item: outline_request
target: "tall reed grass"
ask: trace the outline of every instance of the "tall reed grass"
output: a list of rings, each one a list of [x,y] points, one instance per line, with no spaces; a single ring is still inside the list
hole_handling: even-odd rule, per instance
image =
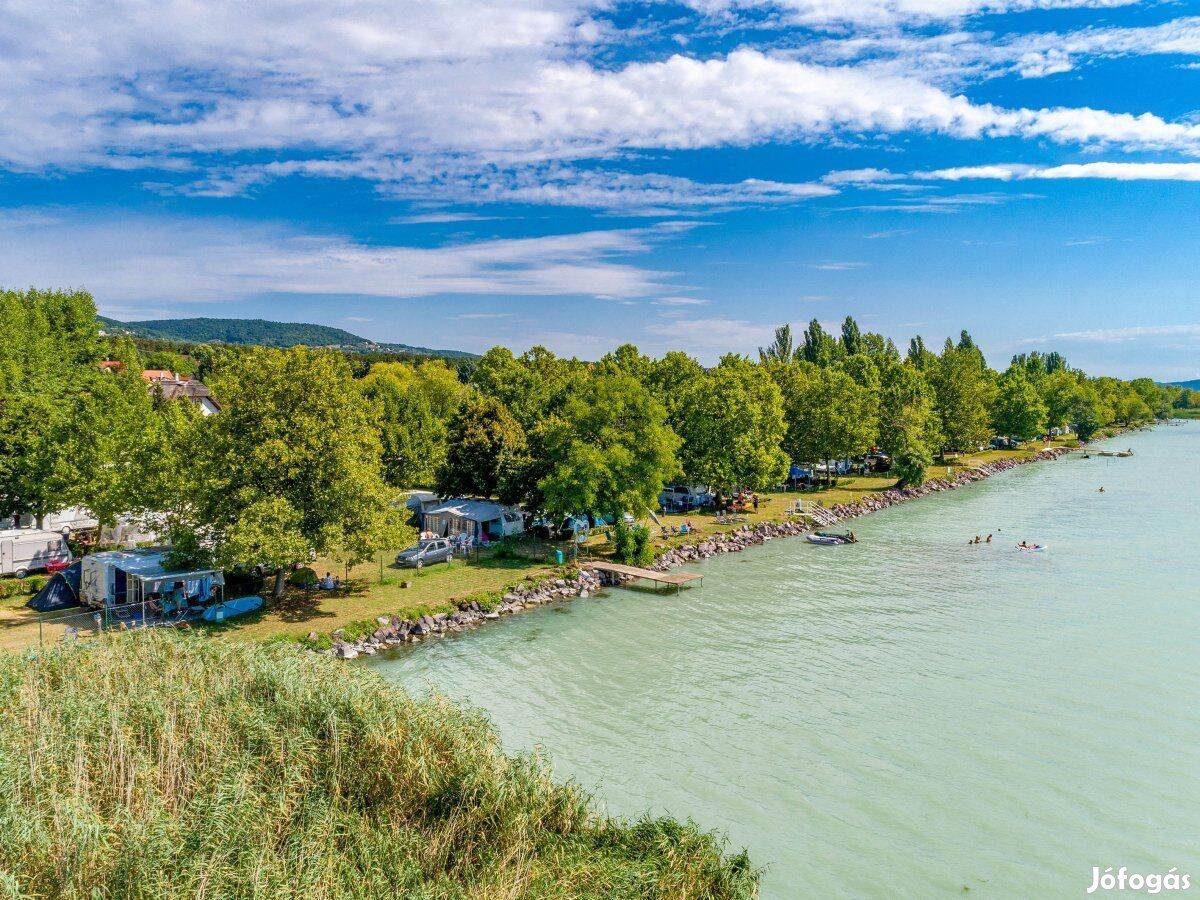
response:
[[[279,646],[253,646],[156,631],[41,652],[34,656],[0,655],[0,897],[43,898],[562,898],[737,898],[755,895],[757,876],[745,854],[725,855],[719,841],[692,825],[665,819],[625,823],[598,815],[577,785],[555,783],[544,761],[532,756],[506,756],[483,715],[441,700],[415,701],[367,671]]]

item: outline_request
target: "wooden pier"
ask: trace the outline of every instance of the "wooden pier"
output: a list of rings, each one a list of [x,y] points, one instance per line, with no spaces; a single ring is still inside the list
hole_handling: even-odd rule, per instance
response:
[[[580,565],[599,571],[603,571],[653,581],[659,585],[665,585],[674,586],[677,592],[685,585],[697,580],[702,583],[703,576],[695,573],[679,572],[661,572],[615,563],[595,561],[583,561]]]

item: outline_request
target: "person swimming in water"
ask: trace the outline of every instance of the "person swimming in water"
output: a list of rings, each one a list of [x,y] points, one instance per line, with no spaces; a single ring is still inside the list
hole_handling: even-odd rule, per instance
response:
[[[1104,493],[1105,491],[1105,489],[1102,485],[1097,492]]]
[[[993,539],[993,535],[989,533],[987,537],[985,542],[989,544],[991,543]]]

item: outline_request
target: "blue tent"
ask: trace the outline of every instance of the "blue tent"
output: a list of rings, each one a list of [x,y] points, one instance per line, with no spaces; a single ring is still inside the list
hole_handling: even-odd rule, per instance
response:
[[[81,563],[76,561],[66,569],[52,576],[46,584],[26,605],[30,608],[42,612],[68,608],[80,605],[79,592]]]

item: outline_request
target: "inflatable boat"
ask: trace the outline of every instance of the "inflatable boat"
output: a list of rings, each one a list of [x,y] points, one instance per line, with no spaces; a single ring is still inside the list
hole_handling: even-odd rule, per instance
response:
[[[839,536],[809,533],[805,535],[806,539],[811,543],[819,545],[830,546],[843,544],[849,541]]]
[[[220,622],[261,609],[264,601],[258,596],[248,596],[223,601],[206,608],[201,616],[203,620],[211,622]]]

